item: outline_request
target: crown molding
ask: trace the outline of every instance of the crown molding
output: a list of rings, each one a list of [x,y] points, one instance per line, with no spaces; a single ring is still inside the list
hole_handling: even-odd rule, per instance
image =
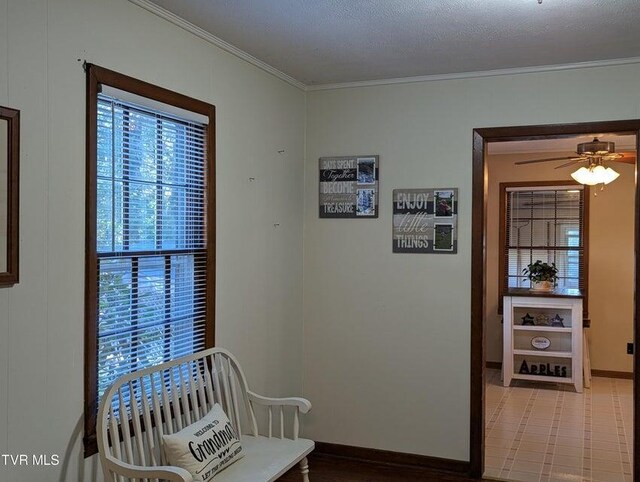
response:
[[[148,0],[128,0],[132,3],[158,16],[183,29],[235,56],[269,73],[295,87],[301,90],[305,91],[307,86],[303,83],[284,73],[272,66],[254,57],[246,52],[215,36],[201,28],[185,20],[171,12],[155,4]]]
[[[550,65],[503,69],[445,74],[440,74],[408,77],[362,81],[329,84],[307,85],[305,90],[310,91],[332,90],[339,89],[374,86],[437,81],[488,77],[546,72],[572,70],[599,67],[608,67],[640,63],[640,57],[627,58],[593,61],[573,63]]]

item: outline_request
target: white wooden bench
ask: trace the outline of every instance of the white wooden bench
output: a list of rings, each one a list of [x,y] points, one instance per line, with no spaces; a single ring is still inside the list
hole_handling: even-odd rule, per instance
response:
[[[222,348],[213,348],[120,377],[105,393],[101,401],[97,422],[97,438],[101,462],[106,480],[119,482],[130,479],[192,482],[192,476],[184,469],[168,465],[162,446],[162,435],[174,433],[199,420],[217,403],[221,405],[241,439],[245,456],[215,476],[214,482],[258,482],[275,480],[299,463],[303,482],[309,482],[307,456],[314,448],[314,441],[299,438],[299,414],[308,412],[311,408],[310,402],[302,398],[267,398],[249,391],[242,369],[233,355]]]

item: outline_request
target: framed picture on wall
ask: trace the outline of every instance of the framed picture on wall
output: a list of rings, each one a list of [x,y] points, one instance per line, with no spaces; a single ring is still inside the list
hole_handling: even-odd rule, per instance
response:
[[[376,159],[373,157],[368,157],[364,158],[357,158],[357,181],[358,185],[371,185],[375,184],[376,180]]]
[[[434,217],[447,217],[449,218],[453,216],[454,208],[454,194],[453,190],[434,190]]]
[[[424,253],[453,254],[457,253],[458,242],[457,238],[458,188],[437,189],[431,188],[422,189],[394,189],[393,194],[393,253]]]
[[[357,197],[356,212],[357,216],[373,216],[375,213],[375,193],[374,189],[357,189]]]
[[[453,234],[454,228],[452,224],[439,224],[435,223],[434,226],[434,234],[433,251],[452,251],[454,247],[453,238]]]
[[[369,156],[353,156],[323,157],[319,159],[319,218],[378,218],[379,182],[379,156],[375,155]]]

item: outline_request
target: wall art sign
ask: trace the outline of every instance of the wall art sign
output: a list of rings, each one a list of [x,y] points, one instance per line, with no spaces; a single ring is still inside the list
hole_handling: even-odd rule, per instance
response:
[[[323,157],[319,159],[319,218],[378,218],[379,166],[379,155],[357,156]]]
[[[434,253],[453,254],[457,253],[458,188],[434,189],[397,189],[393,191],[393,253]]]

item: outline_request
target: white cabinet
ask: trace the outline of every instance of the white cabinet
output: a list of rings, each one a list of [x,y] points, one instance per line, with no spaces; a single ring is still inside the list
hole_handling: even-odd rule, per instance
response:
[[[527,295],[509,295],[504,297],[504,327],[503,376],[504,386],[509,386],[512,379],[518,379],[573,384],[577,392],[583,392],[583,359],[582,298],[577,296],[567,296],[532,294]]]

